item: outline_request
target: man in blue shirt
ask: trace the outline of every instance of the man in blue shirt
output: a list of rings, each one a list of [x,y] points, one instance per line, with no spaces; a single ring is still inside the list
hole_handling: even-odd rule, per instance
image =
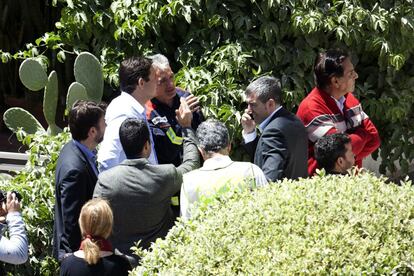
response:
[[[97,179],[98,171],[96,165],[95,151],[97,146],[103,139],[106,126],[104,119],[105,112],[104,108],[93,102],[81,101],[77,101],[74,105],[69,114],[69,126],[72,138],[62,149],[57,163],[55,181],[55,190],[56,202],[55,206],[53,255],[60,261],[64,258],[66,254],[78,250],[81,240],[81,235],[78,223],[79,214],[84,203],[91,199]]]

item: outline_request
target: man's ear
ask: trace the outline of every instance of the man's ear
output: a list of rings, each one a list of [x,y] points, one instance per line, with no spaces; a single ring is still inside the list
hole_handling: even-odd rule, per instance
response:
[[[206,161],[206,156],[207,158],[205,150],[198,146],[199,147],[197,147],[204,161],[205,159]]]
[[[340,155],[336,161],[336,163],[339,167],[340,168],[342,169],[344,162],[344,157],[341,157]]]
[[[93,126],[89,129],[88,134],[88,139],[89,137],[93,137],[95,136],[97,132],[97,128],[94,126]]]
[[[274,109],[276,107],[276,103],[274,99],[270,99],[266,102],[266,106],[270,109]]]
[[[138,84],[137,82],[138,86],[140,86],[140,87],[144,85],[145,80],[143,78],[139,78],[138,80]]]
[[[151,154],[151,149],[152,151],[151,147],[150,140],[147,140],[143,147],[142,151],[140,155],[140,156],[144,158],[148,158]]]
[[[229,156],[232,148],[232,144],[230,141],[227,147],[228,152]]]
[[[339,84],[338,79],[336,76],[334,76],[330,78],[330,84],[332,87],[339,88]]]

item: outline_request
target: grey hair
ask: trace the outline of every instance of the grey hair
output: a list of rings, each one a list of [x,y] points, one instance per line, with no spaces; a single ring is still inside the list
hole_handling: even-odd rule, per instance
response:
[[[282,104],[282,94],[280,84],[280,80],[274,77],[268,76],[262,76],[254,81],[248,85],[246,89],[245,94],[247,96],[253,93],[257,94],[257,98],[263,103],[266,103],[269,99],[273,99],[278,105]]]
[[[167,57],[161,54],[157,54],[147,57],[152,60],[154,66],[159,68],[161,69],[165,69],[169,67],[170,67],[170,65]]]
[[[217,120],[213,119],[208,119],[208,120],[200,124],[197,129],[196,134],[198,141],[198,146],[208,153],[209,152],[215,153],[225,148],[229,145],[229,134],[227,129],[225,125],[221,122]]]

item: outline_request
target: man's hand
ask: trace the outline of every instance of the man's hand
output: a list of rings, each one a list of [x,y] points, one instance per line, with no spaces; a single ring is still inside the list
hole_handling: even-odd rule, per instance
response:
[[[7,212],[6,201],[6,200],[0,203],[0,223],[5,223],[6,219]]]
[[[200,108],[198,97],[195,96],[191,94],[185,98],[185,100],[191,111],[191,112],[195,112],[199,110],[200,110],[201,106]]]
[[[254,121],[249,113],[248,109],[247,108],[242,116],[241,120],[241,124],[243,128],[243,132],[246,134],[251,133],[256,130],[255,129],[256,125]]]
[[[184,98],[180,98],[180,102],[181,102],[179,109],[175,111],[176,113],[176,118],[180,126],[184,128],[189,127],[191,127],[192,118],[193,116],[189,106]]]
[[[20,203],[15,193],[8,192],[7,195],[7,212],[19,212],[20,210]]]

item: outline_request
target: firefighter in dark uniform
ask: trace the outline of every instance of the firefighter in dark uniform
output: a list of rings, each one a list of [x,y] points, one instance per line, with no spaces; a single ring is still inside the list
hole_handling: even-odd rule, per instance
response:
[[[156,97],[149,101],[146,105],[147,118],[150,124],[153,136],[155,148],[159,164],[173,164],[178,167],[182,162],[182,156],[183,152],[181,127],[176,120],[176,111],[180,105],[180,98],[184,97],[193,113],[192,127],[195,131],[200,123],[201,124],[204,120],[197,97],[175,86],[174,79],[174,75],[171,69],[167,58],[159,54],[152,56],[153,64],[156,69],[157,85]],[[179,215],[179,203],[178,192],[177,197],[172,198],[172,203],[177,216]]]

